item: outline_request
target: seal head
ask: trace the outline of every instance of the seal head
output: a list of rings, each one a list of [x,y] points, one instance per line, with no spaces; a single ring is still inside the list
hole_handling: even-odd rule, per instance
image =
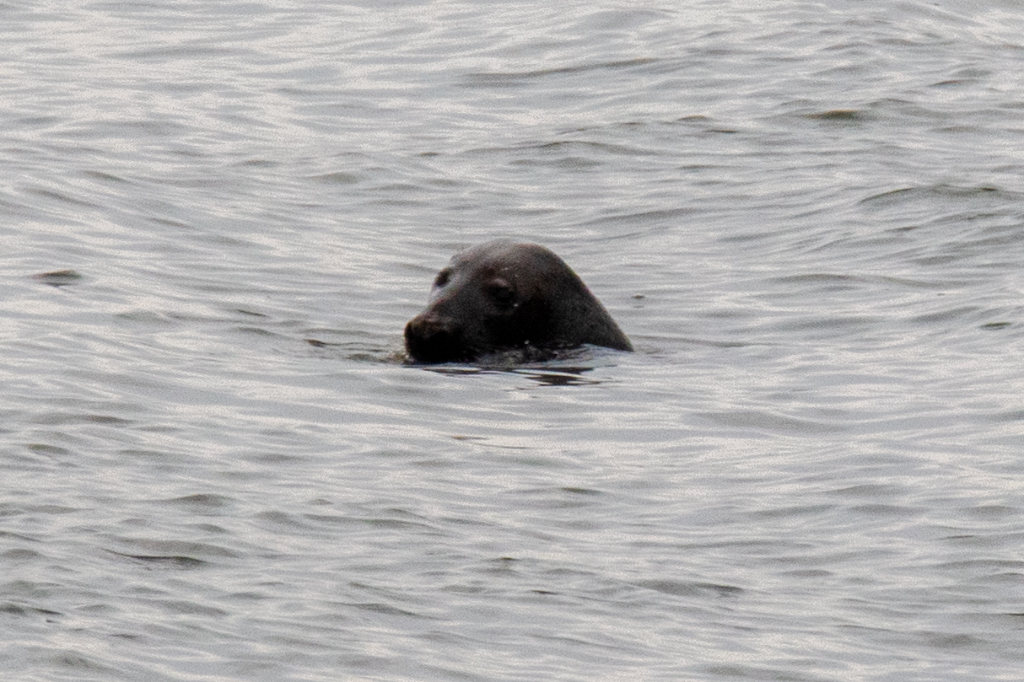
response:
[[[408,353],[414,360],[424,363],[471,361],[490,353],[516,349],[535,349],[539,351],[555,351],[589,344],[627,351],[633,350],[631,344],[602,305],[563,260],[543,246],[506,240],[496,240],[472,247],[455,255],[447,266],[437,275],[425,310],[405,325],[405,340]]]

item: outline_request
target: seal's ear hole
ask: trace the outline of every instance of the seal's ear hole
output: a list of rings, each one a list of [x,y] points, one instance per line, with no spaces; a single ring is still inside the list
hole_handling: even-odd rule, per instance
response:
[[[438,274],[435,279],[434,283],[434,287],[442,287],[446,285],[449,281],[451,277],[451,268],[443,268]]]
[[[512,286],[506,281],[502,279],[496,279],[489,282],[485,287],[485,291],[487,295],[500,310],[507,310],[515,306],[516,298],[516,293]]]

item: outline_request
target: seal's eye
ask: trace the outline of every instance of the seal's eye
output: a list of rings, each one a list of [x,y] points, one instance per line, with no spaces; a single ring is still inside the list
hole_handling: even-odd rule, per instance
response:
[[[485,289],[488,296],[496,305],[501,310],[507,310],[515,307],[516,297],[516,293],[510,284],[503,280],[496,280],[487,284]]]
[[[439,272],[434,282],[434,287],[442,287],[446,285],[449,281],[451,277],[451,271],[448,267]]]

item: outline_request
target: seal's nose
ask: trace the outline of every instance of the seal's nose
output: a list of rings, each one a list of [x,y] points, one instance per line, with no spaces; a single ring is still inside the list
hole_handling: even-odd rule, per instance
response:
[[[461,347],[462,332],[458,325],[450,319],[439,316],[435,313],[428,311],[417,316],[407,323],[404,333],[407,351],[416,361],[429,363],[444,362],[459,359],[462,352]]]

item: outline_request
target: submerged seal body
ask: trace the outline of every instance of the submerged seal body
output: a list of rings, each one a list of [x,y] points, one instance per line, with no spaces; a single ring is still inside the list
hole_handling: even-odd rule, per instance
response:
[[[535,349],[543,352],[572,348],[586,344],[631,351],[632,345],[605,309],[574,271],[558,256],[543,246],[506,240],[495,240],[472,247],[455,255],[435,279],[426,309],[405,326],[405,340],[408,353],[415,361],[426,363],[470,361],[488,353],[518,349]]]

